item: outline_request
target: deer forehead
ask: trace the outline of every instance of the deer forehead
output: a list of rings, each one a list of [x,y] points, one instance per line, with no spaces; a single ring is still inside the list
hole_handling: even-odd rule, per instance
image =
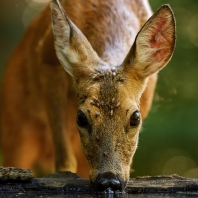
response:
[[[94,111],[96,119],[101,113],[107,115],[111,118],[113,115],[114,117],[115,112],[121,112],[121,109],[126,112],[131,107],[135,109],[136,110],[138,106],[138,100],[136,96],[136,91],[137,93],[136,87],[132,85],[130,85],[131,81],[127,83],[127,78],[118,70],[114,67],[111,67],[113,68],[104,71],[100,71],[93,74],[90,81],[89,82],[85,88],[81,87],[79,89],[81,93],[79,95],[79,104],[86,104],[86,106],[90,111],[90,112]],[[81,86],[84,83],[80,82]],[[134,81],[133,85],[135,82],[135,79]]]

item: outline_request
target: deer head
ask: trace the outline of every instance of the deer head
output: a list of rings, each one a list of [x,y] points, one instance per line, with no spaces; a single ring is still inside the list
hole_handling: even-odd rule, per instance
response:
[[[168,5],[162,6],[146,23],[139,32],[127,56],[121,65],[112,65],[101,60],[81,31],[69,19],[66,15],[58,0],[53,0],[51,7],[52,11],[53,30],[55,39],[55,47],[58,59],[64,68],[73,78],[79,101],[79,106],[76,121],[80,136],[82,148],[90,167],[90,179],[95,189],[102,191],[108,188],[115,190],[123,190],[130,175],[130,167],[138,142],[138,137],[142,122],[140,111],[140,99],[147,83],[148,77],[156,73],[166,65],[172,56],[175,44],[175,23],[172,11]]]

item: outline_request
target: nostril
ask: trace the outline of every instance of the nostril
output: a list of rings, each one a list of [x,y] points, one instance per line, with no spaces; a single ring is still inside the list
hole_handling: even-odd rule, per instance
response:
[[[105,173],[101,173],[95,178],[97,179],[93,182],[93,186],[94,190],[102,192],[106,192],[110,193],[110,191],[113,192],[121,192],[125,189],[123,188],[127,185],[120,179],[119,175],[116,175],[110,172],[103,172]]]
[[[108,188],[109,186],[109,180],[107,179],[100,179],[97,184],[97,189],[101,191],[102,191]]]
[[[113,190],[120,190],[121,189],[121,185],[120,181],[119,181],[116,179],[111,179],[109,182],[109,187]]]

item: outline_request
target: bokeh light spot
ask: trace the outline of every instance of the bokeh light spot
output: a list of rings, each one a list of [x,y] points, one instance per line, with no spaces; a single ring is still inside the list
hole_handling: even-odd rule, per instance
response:
[[[167,161],[164,165],[163,170],[162,168],[162,173],[163,175],[176,174],[183,176],[184,176],[185,173],[186,177],[187,175],[188,177],[187,172],[188,171],[193,168],[196,168],[197,165],[196,164],[191,158],[184,156],[177,156],[173,157],[168,160]]]

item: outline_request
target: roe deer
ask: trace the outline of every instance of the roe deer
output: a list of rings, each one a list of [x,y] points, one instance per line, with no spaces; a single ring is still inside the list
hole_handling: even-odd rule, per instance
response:
[[[129,178],[132,159],[137,147],[139,133],[143,120],[147,115],[151,105],[158,71],[166,65],[170,59],[174,50],[175,42],[175,21],[171,8],[167,5],[162,6],[153,16],[147,0],[61,0],[60,4],[58,0],[53,0],[51,4],[51,11],[49,5],[31,22],[22,39],[10,58],[4,73],[2,103],[2,128],[1,141],[3,156],[3,165],[34,169],[42,168],[46,171],[68,171],[77,172],[80,176],[87,177],[89,171],[89,178],[95,190],[100,191],[110,190],[115,191],[123,191]],[[51,12],[53,25],[51,23]]]

